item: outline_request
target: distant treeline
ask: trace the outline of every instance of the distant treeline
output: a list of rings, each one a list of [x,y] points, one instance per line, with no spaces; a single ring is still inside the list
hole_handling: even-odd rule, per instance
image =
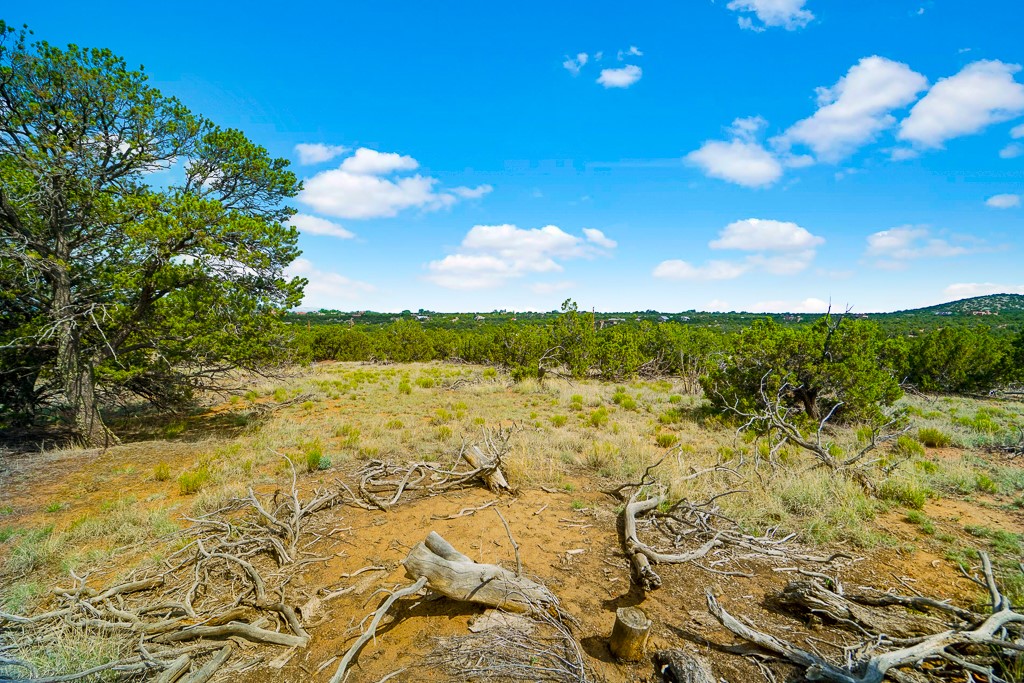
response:
[[[801,324],[789,324],[770,318],[751,319],[725,330],[686,322],[641,320],[601,327],[593,313],[578,311],[573,303],[567,302],[562,312],[542,320],[522,320],[452,329],[403,317],[380,325],[340,324],[296,326],[296,350],[301,361],[461,361],[502,367],[516,379],[553,373],[618,381],[637,376],[673,375],[681,378],[694,389],[711,371],[735,361],[734,355],[764,355],[765,369],[792,366],[820,354],[824,363],[838,357],[855,358],[884,368],[901,383],[923,390],[950,393],[980,392],[1024,381],[1024,328],[991,327],[980,320],[974,325],[951,325],[922,332],[887,329],[879,323],[850,316],[817,316]],[[841,330],[842,334],[828,335],[830,328]]]

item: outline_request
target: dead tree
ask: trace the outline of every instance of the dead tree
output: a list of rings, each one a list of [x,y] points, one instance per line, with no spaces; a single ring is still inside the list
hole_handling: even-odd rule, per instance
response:
[[[806,678],[841,683],[879,683],[902,667],[918,665],[925,661],[937,661],[969,681],[979,674],[992,683],[1007,683],[1003,668],[1006,662],[1019,662],[1024,646],[1020,643],[1024,632],[1024,614],[1016,612],[997,586],[990,560],[985,553],[980,553],[983,579],[970,578],[988,590],[991,607],[989,615],[974,613],[932,599],[884,594],[867,597],[864,602],[877,605],[895,605],[937,611],[949,619],[940,630],[902,638],[896,638],[878,629],[879,624],[861,616],[848,605],[862,600],[858,595],[839,596],[820,585],[798,601],[817,614],[822,614],[853,628],[865,639],[857,648],[847,648],[848,661],[842,665],[831,663],[819,655],[757,629],[733,617],[709,591],[707,598],[709,612],[730,632],[804,669]]]
[[[898,415],[890,416],[884,424],[870,425],[869,440],[858,450],[847,458],[835,453],[831,442],[823,438],[828,433],[829,423],[844,404],[838,401],[823,417],[815,416],[813,432],[800,426],[795,418],[802,411],[787,400],[787,396],[801,388],[784,381],[773,395],[766,389],[770,371],[761,378],[759,390],[760,407],[755,410],[741,408],[738,400],[729,405],[723,396],[718,395],[728,411],[746,421],[737,430],[737,434],[752,429],[764,434],[769,442],[768,461],[774,467],[776,454],[789,443],[808,451],[823,466],[833,472],[851,476],[867,490],[874,491],[875,485],[868,475],[868,468],[876,462],[866,460],[867,456],[881,445],[897,438],[909,429],[909,425],[902,425],[902,417]],[[890,465],[886,472],[891,471],[897,465]]]
[[[430,588],[454,600],[471,602],[515,612],[529,612],[543,611],[558,605],[557,599],[545,586],[495,565],[477,563],[460,553],[436,532],[431,532],[424,541],[417,544],[403,561],[407,574],[414,579],[425,577]]]

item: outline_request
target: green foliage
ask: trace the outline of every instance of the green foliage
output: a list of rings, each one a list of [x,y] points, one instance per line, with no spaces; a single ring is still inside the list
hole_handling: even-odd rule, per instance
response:
[[[570,298],[562,303],[561,312],[552,327],[553,345],[559,349],[558,358],[573,378],[582,378],[586,376],[592,364],[596,346],[596,335],[594,313],[580,313],[576,304]]]
[[[924,427],[918,430],[918,440],[926,446],[934,448],[941,448],[950,446],[952,442],[952,437],[946,433],[939,429],[930,427]]]
[[[1008,339],[994,336],[988,327],[948,327],[933,331],[914,339],[908,357],[908,379],[923,390],[950,393],[961,393],[988,390],[1008,380],[1011,372],[1009,361],[1013,352]]]
[[[867,321],[830,318],[826,316],[806,327],[785,327],[769,319],[759,320],[735,336],[724,361],[711,368],[701,383],[709,399],[722,410],[738,404],[741,409],[754,410],[764,408],[766,396],[770,402],[780,394],[787,407],[803,412],[810,420],[817,421],[832,413],[835,420],[858,421],[877,424],[886,421],[884,409],[903,395],[889,362],[886,340],[879,327]]]
[[[322,442],[318,439],[313,441],[302,444],[301,448],[305,461],[307,472],[314,472],[323,468],[321,463],[324,459],[323,448]]]
[[[919,441],[906,434],[902,434],[896,439],[891,448],[892,455],[899,457],[905,457],[909,458],[916,457],[923,457],[925,453],[924,449]]]
[[[656,443],[659,447],[666,448],[673,446],[678,442],[678,436],[670,432],[662,432],[657,434],[655,439]]]
[[[567,422],[569,418],[565,415],[558,414],[550,416],[550,420],[551,424],[555,427],[563,427]]]
[[[211,479],[211,473],[206,465],[201,465],[196,468],[185,472],[180,475],[178,480],[180,495],[194,495]]]
[[[607,424],[609,420],[609,416],[607,408],[602,405],[591,412],[589,418],[589,422],[594,428],[599,428]]]
[[[925,503],[929,495],[929,490],[921,486],[917,481],[907,478],[889,478],[882,482],[877,491],[877,495],[880,499],[896,503],[917,510],[923,509]]]
[[[285,224],[294,211],[284,204],[300,187],[286,160],[275,159],[236,130],[221,129],[151,86],[145,74],[131,69],[109,50],[28,42],[27,36],[0,23],[0,61],[5,105],[0,108],[0,183],[17,258],[0,263],[4,315],[0,328],[0,383],[8,394],[7,374],[15,362],[27,370],[17,375],[14,396],[0,395],[0,412],[29,412],[49,396],[62,396],[71,426],[86,443],[105,443],[109,437],[100,417],[97,396],[139,396],[158,405],[181,404],[230,366],[252,367],[275,361],[286,354],[284,327],[279,311],[298,305],[305,280],[284,278],[283,270],[297,255],[297,231]],[[151,186],[151,171],[178,165],[181,181]]]

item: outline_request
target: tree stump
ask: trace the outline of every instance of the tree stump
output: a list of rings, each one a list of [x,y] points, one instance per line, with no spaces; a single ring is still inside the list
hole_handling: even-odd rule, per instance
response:
[[[654,658],[654,663],[659,676],[658,680],[664,683],[716,683],[707,663],[702,659],[693,657],[678,649],[656,651]]]
[[[543,611],[558,604],[557,599],[547,588],[525,577],[517,575],[496,565],[477,563],[470,558],[460,553],[436,532],[430,532],[425,540],[417,544],[403,561],[407,574],[413,578],[426,577],[430,588],[452,599],[476,603],[515,612],[528,612]]]
[[[643,659],[652,623],[641,609],[634,607],[617,608],[615,622],[609,640],[610,650],[617,659],[629,662],[635,662]]]

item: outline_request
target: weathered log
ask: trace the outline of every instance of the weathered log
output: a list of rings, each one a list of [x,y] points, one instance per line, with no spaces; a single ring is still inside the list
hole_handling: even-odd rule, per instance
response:
[[[263,629],[244,622],[233,621],[223,625],[213,626],[195,626],[179,631],[162,634],[154,639],[154,642],[165,643],[180,642],[202,638],[221,639],[236,636],[247,640],[290,647],[305,647],[309,641],[309,636],[300,636]]]
[[[629,662],[636,662],[643,659],[652,623],[641,609],[634,607],[624,607],[616,610],[616,617],[609,641],[610,650],[617,659]]]
[[[169,663],[167,667],[154,679],[154,683],[174,683],[184,676],[188,669],[191,663],[191,659],[188,654],[183,654]]]
[[[481,474],[489,490],[493,492],[509,492],[511,489],[500,469],[500,462],[495,462],[483,454],[477,446],[473,446],[468,449],[463,449],[462,456],[473,469],[483,470]]]
[[[233,650],[233,645],[229,644],[223,647],[215,656],[202,667],[187,678],[184,683],[205,683],[211,679],[232,654]]]
[[[654,663],[659,676],[662,683],[716,683],[709,666],[705,660],[691,656],[682,650],[678,649],[660,650],[654,654]]]
[[[631,574],[633,582],[645,590],[659,589],[663,581],[651,565],[660,563],[671,564],[685,563],[705,556],[714,548],[723,544],[716,536],[691,552],[676,554],[668,554],[659,552],[639,540],[637,529],[637,516],[656,508],[666,499],[661,494],[645,500],[637,500],[635,493],[625,508],[623,514],[623,546],[625,553],[631,564]]]
[[[413,579],[426,577],[430,588],[454,600],[471,602],[516,612],[529,612],[542,611],[557,604],[557,599],[547,588],[525,577],[519,576],[496,565],[478,563],[460,553],[436,532],[431,532],[425,540],[414,547],[403,562],[407,573]]]

